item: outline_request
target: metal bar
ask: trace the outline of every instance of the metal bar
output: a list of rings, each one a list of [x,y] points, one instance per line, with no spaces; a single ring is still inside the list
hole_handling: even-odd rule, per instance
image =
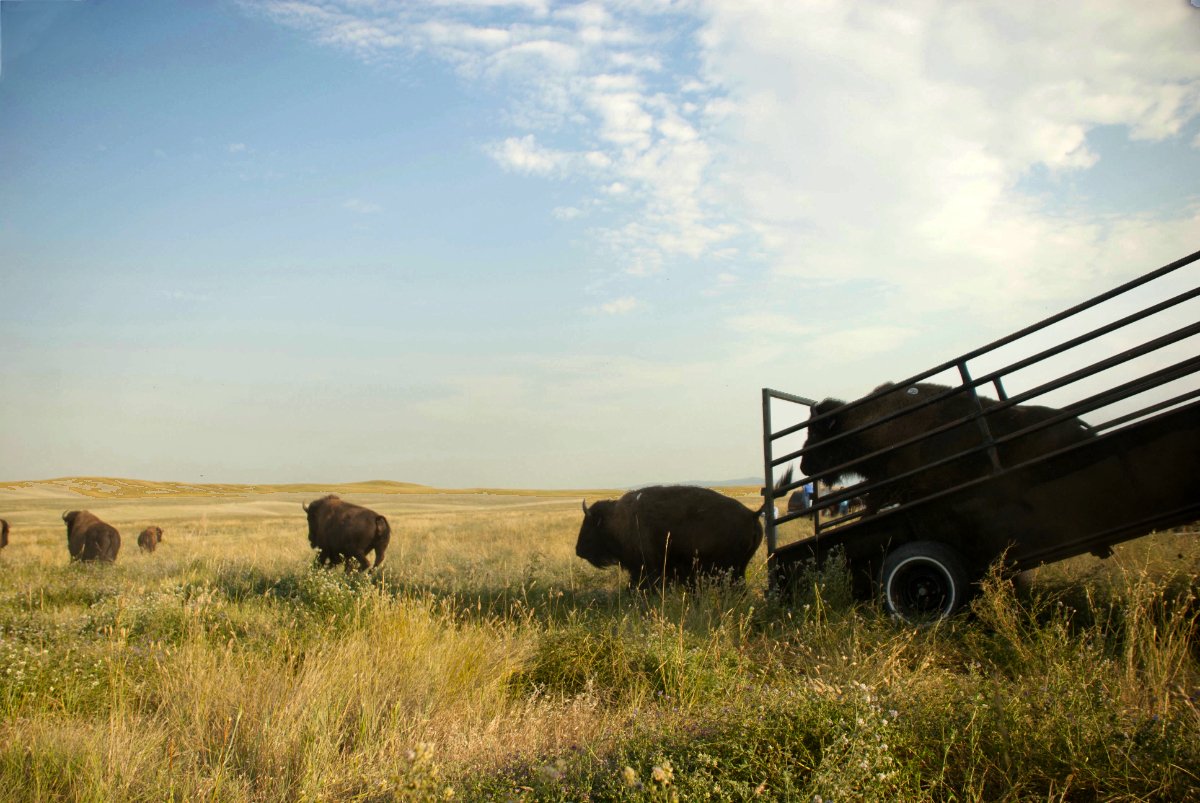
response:
[[[1200,250],[1190,255],[1130,281],[1120,286],[979,348],[897,383],[893,387],[911,385],[955,367],[961,362],[968,362],[980,356],[1068,318],[1137,287],[1159,278],[1200,259]],[[1003,375],[1028,366],[1087,341],[1200,295],[1200,288],[1179,295],[1069,341],[1065,344],[1019,361],[975,380],[976,385],[991,382]],[[893,391],[889,388],[849,402],[837,412],[864,404]],[[832,411],[778,432],[776,438],[798,431],[834,413]]]
[[[796,403],[801,405],[810,407],[815,405],[818,401],[804,397],[798,396],[774,389],[764,388],[762,393],[769,394],[776,398]]]
[[[1142,356],[1200,333],[1200,321],[1148,341],[1138,346],[1096,362],[1006,400],[992,408],[993,410],[1004,409],[1068,385],[1074,382]]]
[[[1135,288],[1146,284],[1196,261],[1200,259],[1200,250],[1136,278],[1119,286],[983,346],[897,384],[904,385],[918,382],[954,367],[960,360],[969,361],[989,352],[993,351],[1102,303]]]
[[[1003,376],[1025,368],[1121,328],[1144,319],[1153,314],[1193,298],[1200,297],[1200,286],[1189,291],[1111,323],[1085,333],[1063,343],[1012,363],[983,376],[976,383],[999,382]]]
[[[1102,408],[1117,401],[1129,398],[1151,389],[1191,374],[1200,371],[1200,354],[1163,368],[1146,375],[1093,395],[1069,406],[1067,410],[1076,415]],[[1111,421],[1093,429],[1107,430],[1114,428]],[[1144,412],[1134,415],[1140,417]]]
[[[762,409],[763,429],[764,471],[765,480],[763,490],[765,506],[764,511],[764,526],[767,543],[767,549],[768,557],[774,554],[777,545],[776,534],[776,526],[774,514],[774,482],[772,458],[772,437],[771,400],[773,396],[778,397],[778,392],[766,388],[762,389]]]
[[[1200,388],[1174,397],[1162,402],[1117,418],[1100,425],[1093,427],[1093,431],[1103,431],[1112,429],[1145,416],[1164,410],[1191,399],[1200,398]]]
[[[964,386],[968,388],[968,392],[976,412],[975,418],[977,426],[986,446],[993,473],[998,473],[1001,469],[1001,465],[993,437],[987,422],[983,407],[975,388],[971,383],[971,377],[965,361],[959,363],[958,367]]]

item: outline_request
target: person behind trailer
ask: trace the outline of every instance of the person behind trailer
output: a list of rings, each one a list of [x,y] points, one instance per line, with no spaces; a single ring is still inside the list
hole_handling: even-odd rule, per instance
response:
[[[810,510],[812,503],[811,495],[812,489],[812,483],[810,482],[797,489],[789,496],[787,508],[789,514],[804,512]]]
[[[836,515],[840,517],[849,514],[850,500],[847,498],[839,501],[836,506]],[[841,493],[844,489],[844,486],[840,485],[835,485],[829,490],[833,494]]]

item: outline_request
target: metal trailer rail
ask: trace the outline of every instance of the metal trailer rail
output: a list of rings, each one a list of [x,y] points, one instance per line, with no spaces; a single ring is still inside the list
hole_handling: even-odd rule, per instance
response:
[[[885,604],[899,617],[911,620],[949,615],[966,598],[962,588],[948,588],[940,573],[949,572],[952,586],[975,581],[1000,554],[1017,570],[1091,551],[1105,556],[1117,542],[1200,519],[1200,324],[1182,305],[1200,297],[1200,278],[1179,271],[1200,261],[1198,251],[1000,339],[823,414],[811,415],[815,400],[769,388],[762,389],[765,525],[772,587],[787,586],[793,565],[810,558],[821,562],[831,549],[842,547],[855,577],[856,593],[866,598],[882,588]],[[970,402],[971,413],[840,465],[794,479],[778,472],[817,449],[964,395]],[[974,425],[979,433],[975,445],[902,473],[823,493],[820,489],[860,464]],[[812,427],[915,384],[949,373],[958,377],[946,390],[813,445],[806,441]],[[962,482],[879,509],[837,514],[840,503],[855,498],[885,498],[913,476],[966,459],[986,462],[987,470]],[[1022,370],[1048,368],[1050,361],[1081,347],[1099,346],[1106,335],[1139,339],[1138,327],[1164,323],[1170,328],[1010,395],[1005,382]],[[1090,426],[1094,438],[1017,463],[1005,466],[1001,453],[1005,446],[1039,431],[1108,409],[1109,417]],[[1183,278],[1186,289],[1044,347],[1042,342],[1056,325],[1072,326],[1105,303],[1136,303],[1135,291],[1179,283]],[[1018,431],[996,435],[989,423],[997,413],[1053,393],[1073,396],[1053,416]],[[814,491],[811,509],[775,515],[776,501],[811,481]],[[888,561],[915,560],[908,604],[891,596],[893,580],[904,590]],[[806,516],[813,519],[813,536],[780,546],[778,525]],[[807,419],[774,430],[772,402],[811,408]],[[1002,349],[1025,347],[1033,352],[993,370],[978,364],[1003,358]],[[933,568],[907,553],[923,551],[910,543],[934,543]],[[777,453],[776,444],[786,437],[805,435],[804,447]],[[1123,482],[1137,486],[1138,503],[1123,504]],[[996,398],[981,400],[980,388],[991,388]],[[1100,374],[1119,373],[1118,382]]]

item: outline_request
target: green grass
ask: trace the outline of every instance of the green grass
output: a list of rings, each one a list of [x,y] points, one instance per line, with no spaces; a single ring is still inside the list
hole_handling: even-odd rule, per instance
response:
[[[1200,800],[1200,604],[1200,546],[1194,533],[1164,533],[1125,545],[1108,562],[1084,557],[1046,568],[1016,586],[992,577],[966,615],[927,631],[900,627],[871,606],[851,603],[845,577],[835,569],[812,575],[788,604],[764,595],[765,568],[756,561],[746,586],[633,595],[617,570],[597,571],[573,556],[579,498],[533,494],[370,493],[355,497],[390,517],[394,534],[383,571],[366,577],[313,569],[300,502],[316,491],[172,498],[26,496],[16,487],[0,500],[0,514],[14,523],[12,544],[0,554],[0,799],[90,801],[709,800]],[[59,512],[87,506],[122,529],[126,541],[114,566],[69,565]],[[152,521],[164,528],[164,542],[153,556],[139,554],[131,536]]]

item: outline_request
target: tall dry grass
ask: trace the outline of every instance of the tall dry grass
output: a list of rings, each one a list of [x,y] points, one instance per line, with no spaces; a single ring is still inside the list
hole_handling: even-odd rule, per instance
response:
[[[850,599],[845,576],[835,569],[810,574],[793,599],[768,598],[760,560],[746,585],[634,595],[616,570],[596,571],[573,556],[579,500],[528,495],[367,495],[360,498],[390,518],[394,535],[383,570],[368,577],[312,568],[299,493],[230,499],[88,499],[86,504],[130,534],[153,521],[164,527],[164,542],[154,555],[140,555],[128,537],[115,566],[68,565],[58,499],[30,499],[15,508],[13,544],[0,555],[0,798],[16,800],[596,800],[810,800],[1199,799],[1200,732],[1197,624],[1200,551],[1194,534],[1164,534],[1127,545],[1108,563],[1086,557],[1044,569],[1020,589],[996,576],[985,583],[969,614],[929,630],[911,630]]]

